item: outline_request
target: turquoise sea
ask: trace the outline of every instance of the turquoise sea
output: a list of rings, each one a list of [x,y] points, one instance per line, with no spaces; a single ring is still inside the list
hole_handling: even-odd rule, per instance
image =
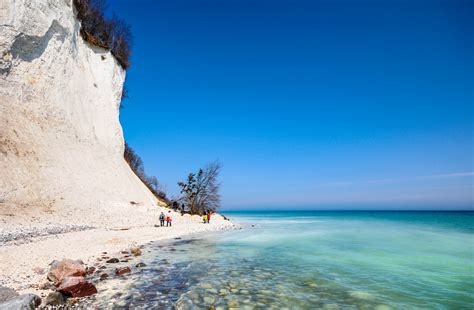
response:
[[[226,216],[242,225],[243,229],[204,236],[200,235],[147,246],[150,251],[142,258],[147,267],[135,272],[124,282],[117,281],[92,302],[96,305],[106,307],[152,307],[168,309],[226,309],[230,308],[251,309],[474,309],[474,212],[381,212],[267,211],[262,212],[224,212]]]

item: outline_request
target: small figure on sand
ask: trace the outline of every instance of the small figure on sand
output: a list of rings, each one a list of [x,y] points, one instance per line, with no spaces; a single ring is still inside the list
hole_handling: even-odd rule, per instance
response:
[[[205,212],[202,216],[203,222],[204,223],[208,222],[207,221],[207,216]]]
[[[207,214],[207,223],[210,223],[211,214],[212,213],[208,211]]]
[[[170,226],[171,228],[172,224],[172,219],[169,213],[166,217],[166,227]],[[169,212],[170,214],[170,211]]]
[[[165,222],[165,215],[162,211],[159,217],[160,222],[160,226],[163,227]]]

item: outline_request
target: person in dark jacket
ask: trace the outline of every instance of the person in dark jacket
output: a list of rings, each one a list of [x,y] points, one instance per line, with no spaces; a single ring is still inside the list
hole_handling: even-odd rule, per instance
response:
[[[163,227],[165,222],[165,215],[162,211],[159,217],[160,222],[160,226]]]

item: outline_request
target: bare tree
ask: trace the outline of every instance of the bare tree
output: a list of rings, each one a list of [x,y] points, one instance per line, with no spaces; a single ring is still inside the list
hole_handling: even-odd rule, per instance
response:
[[[119,63],[125,68],[130,67],[131,49],[133,38],[132,33],[130,27],[124,20],[113,14],[113,15],[109,22],[110,28],[110,36],[108,44],[112,53],[116,58]]]
[[[221,165],[217,160],[206,165],[205,169],[201,169],[196,173],[191,173],[189,174],[186,182],[178,182],[178,184],[181,188],[181,194],[184,196],[180,199],[185,202],[189,208],[192,214],[204,214],[205,212],[214,211],[220,207],[220,193],[219,195],[220,184],[218,181],[218,177],[221,169]]]
[[[128,144],[129,143],[125,142],[125,146],[124,157],[128,164],[138,177],[142,179],[145,175],[143,160],[141,158]]]

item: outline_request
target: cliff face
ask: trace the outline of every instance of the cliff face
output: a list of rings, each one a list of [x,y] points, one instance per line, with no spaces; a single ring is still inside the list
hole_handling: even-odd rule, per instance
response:
[[[62,221],[100,225],[115,225],[137,223],[149,220],[149,212],[156,212],[156,199],[134,174],[123,159],[124,143],[119,117],[119,106],[125,73],[110,52],[90,45],[83,40],[79,33],[80,24],[75,17],[72,0],[2,0],[0,6],[0,216],[3,222],[20,222],[27,218],[40,221],[54,220],[60,217]]]

